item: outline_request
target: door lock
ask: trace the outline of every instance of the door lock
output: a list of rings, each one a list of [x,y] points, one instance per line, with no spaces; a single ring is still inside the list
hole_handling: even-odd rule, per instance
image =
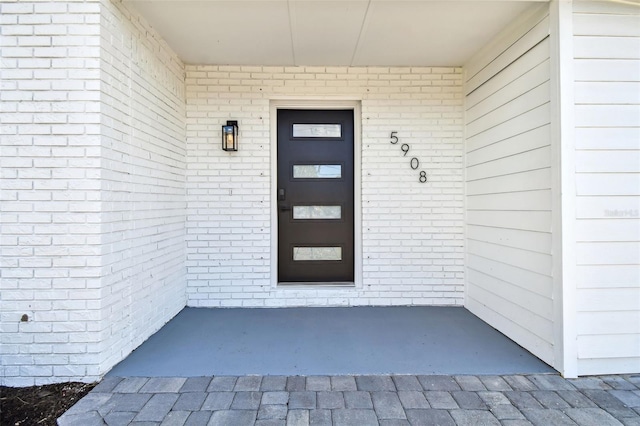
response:
[[[282,189],[278,189],[278,201],[280,202],[285,201],[286,197],[286,194],[285,189],[281,188]],[[290,211],[291,207],[286,205],[283,203],[279,203],[278,206],[279,210],[284,212],[285,211]]]

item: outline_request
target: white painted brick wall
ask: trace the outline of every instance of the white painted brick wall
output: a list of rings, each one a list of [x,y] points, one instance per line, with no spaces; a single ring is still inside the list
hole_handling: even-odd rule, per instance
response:
[[[1,384],[17,386],[72,380],[94,381],[170,319],[185,305],[185,128],[184,67],[175,55],[135,13],[131,13],[119,2],[103,1],[99,2],[3,2],[0,7],[2,61],[1,76],[1,217],[0,326]],[[29,322],[19,322],[24,313],[29,316]]]
[[[29,385],[59,381],[97,378],[100,348],[96,339],[100,328],[100,207],[99,44],[98,3],[44,2],[4,2],[0,4],[1,64],[0,73],[0,179],[0,246],[2,262],[0,266],[0,384]],[[29,316],[29,322],[20,322],[23,313]]]
[[[101,84],[103,152],[103,254],[104,280],[102,313],[104,320],[101,332],[101,373],[105,373],[185,307],[185,207],[185,111],[184,66],[173,52],[136,12],[128,9],[120,2],[104,1],[101,18],[102,37],[101,50]]]
[[[253,306],[257,307],[327,305],[461,305],[463,293],[462,77],[460,68],[391,68],[212,66],[187,66],[187,171],[188,211],[187,230],[188,306]],[[344,290],[278,289],[271,288],[270,199],[271,195],[270,132],[270,99],[349,99],[362,101],[362,194],[363,282],[361,288]],[[240,152],[229,154],[220,149],[220,126],[228,119],[240,120]],[[417,172],[409,168],[409,157],[403,157],[399,147],[389,144],[389,133],[396,130],[402,143],[408,143],[428,175],[429,183],[419,184]]]

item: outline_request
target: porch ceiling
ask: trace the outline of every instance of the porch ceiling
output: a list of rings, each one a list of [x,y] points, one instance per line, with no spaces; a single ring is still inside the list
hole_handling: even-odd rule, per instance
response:
[[[165,39],[186,64],[279,65],[392,66],[443,66],[462,65],[515,17],[534,4],[548,0],[411,0],[256,0],[124,0],[136,8]]]

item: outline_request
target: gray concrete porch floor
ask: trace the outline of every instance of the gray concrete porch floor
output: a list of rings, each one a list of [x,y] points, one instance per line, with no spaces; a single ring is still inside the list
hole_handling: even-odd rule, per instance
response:
[[[449,307],[352,307],[345,308],[220,309],[186,308],[110,372],[107,376],[176,377],[266,375],[292,375],[451,374],[497,375],[543,373],[555,372],[550,367],[463,308]]]

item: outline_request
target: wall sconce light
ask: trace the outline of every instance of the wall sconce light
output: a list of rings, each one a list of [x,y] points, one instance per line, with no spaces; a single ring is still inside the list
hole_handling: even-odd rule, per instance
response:
[[[227,121],[227,125],[222,125],[222,149],[225,151],[238,151],[238,121]]]

